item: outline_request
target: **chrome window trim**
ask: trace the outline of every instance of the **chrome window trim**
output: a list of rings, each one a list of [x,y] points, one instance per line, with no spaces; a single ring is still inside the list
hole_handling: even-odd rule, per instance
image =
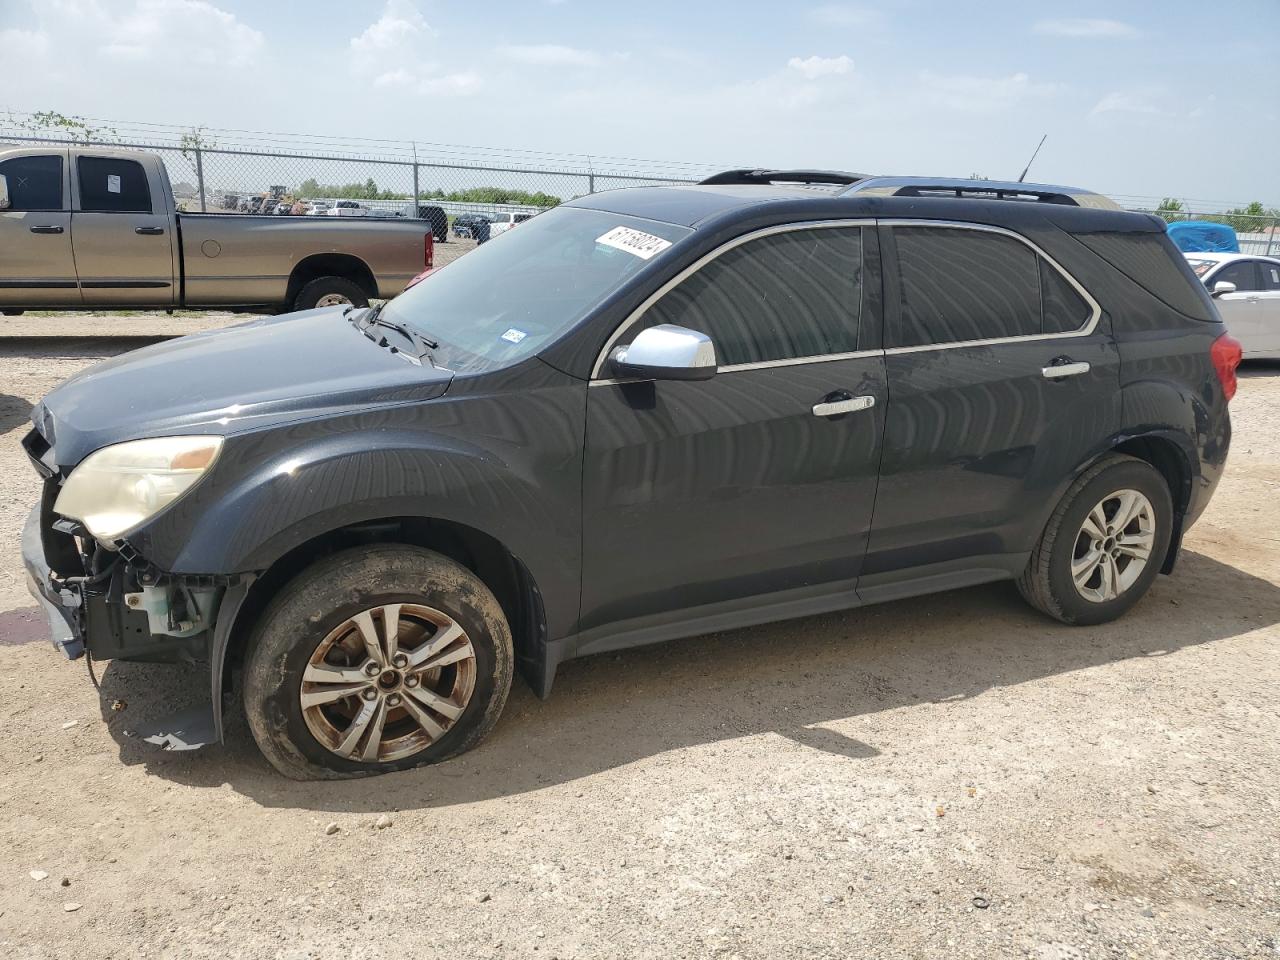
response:
[[[755,239],[778,234],[806,230],[857,227],[873,227],[877,224],[874,217],[836,220],[803,221],[762,228],[731,239],[703,256],[682,270],[652,293],[618,325],[599,353],[591,373],[591,382],[612,383],[631,381],[599,380],[600,376],[609,355],[627,329],[663,296],[680,283],[723,254]],[[819,355],[721,367],[718,372],[731,372],[742,369],[755,369],[771,366],[815,362],[862,355],[858,354]],[[864,355],[879,354],[879,349]]]
[[[1027,246],[1059,273],[1084,300],[1091,309],[1091,315],[1083,325],[1075,330],[1048,334],[1032,334],[1007,337],[936,343],[885,348],[886,355],[896,355],[920,352],[1002,344],[1079,338],[1092,335],[1101,319],[1102,308],[1089,292],[1078,280],[1051,256],[1031,240],[1012,230],[992,225],[953,221],[896,218],[879,220],[880,226],[935,227],[947,229],[962,229],[993,233],[1011,237]]]
[[[821,228],[882,226],[927,227],[970,230],[1007,236],[1024,244],[1056,270],[1085,301],[1092,311],[1086,322],[1074,331],[927,344],[732,365],[720,367],[716,374],[884,355],[888,356],[929,351],[1087,337],[1095,331],[1102,314],[1102,307],[1083,285],[1051,256],[1031,240],[1015,231],[997,226],[959,221],[901,218],[875,220],[861,219],[806,221],[763,228],[732,239],[697,260],[661,286],[635,309],[615,330],[599,354],[591,375],[590,385],[611,385],[635,381],[599,377],[608,356],[626,330],[663,296],[681,282],[724,253],[756,238],[782,233]]]

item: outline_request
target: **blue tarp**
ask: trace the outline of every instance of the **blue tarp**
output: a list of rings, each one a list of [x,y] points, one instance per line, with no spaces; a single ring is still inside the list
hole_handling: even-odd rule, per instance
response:
[[[1170,237],[1178,248],[1184,252],[1225,252],[1236,253],[1240,252],[1235,232],[1230,226],[1202,221],[1180,221],[1169,223],[1167,230]]]

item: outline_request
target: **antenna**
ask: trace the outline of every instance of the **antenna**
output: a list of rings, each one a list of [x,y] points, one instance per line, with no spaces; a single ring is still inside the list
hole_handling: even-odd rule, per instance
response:
[[[1018,179],[1019,183],[1024,182],[1031,165],[1034,161],[1047,137],[1047,132],[1042,137],[1026,166]]]

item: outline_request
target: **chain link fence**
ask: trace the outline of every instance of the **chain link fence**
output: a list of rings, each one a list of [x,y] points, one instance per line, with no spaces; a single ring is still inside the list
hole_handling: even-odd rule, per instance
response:
[[[1255,255],[1280,256],[1280,216],[1264,215],[1259,216],[1233,213],[1215,214],[1152,209],[1136,211],[1153,214],[1169,222],[1190,221],[1207,222],[1227,225],[1234,229],[1241,252]]]
[[[427,204],[442,207],[451,218],[463,213],[534,213],[578,196],[621,187],[695,182],[719,168],[689,163],[587,157],[401,141],[354,140],[141,124],[123,126],[55,114],[0,114],[0,143],[49,143],[155,151],[163,158],[179,209],[189,212],[326,213],[336,209],[339,215],[416,217]]]

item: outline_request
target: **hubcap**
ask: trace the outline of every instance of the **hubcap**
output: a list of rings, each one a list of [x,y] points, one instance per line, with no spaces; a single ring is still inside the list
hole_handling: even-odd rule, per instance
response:
[[[1155,534],[1155,514],[1151,503],[1145,495],[1135,490],[1125,489],[1108,495],[1088,513],[1077,536],[1072,557],[1071,572],[1077,591],[1088,601],[1100,603],[1116,599],[1135,583],[1150,560]]]
[[[321,296],[317,301],[316,306],[319,308],[350,304],[351,300],[347,296],[336,293],[332,293]]]
[[[386,762],[414,755],[440,739],[463,713],[474,691],[476,676],[475,650],[461,625],[437,609],[417,604],[388,604],[360,612],[339,625],[323,639],[309,659],[300,688],[300,702],[307,727],[319,743],[337,755],[360,762]]]

